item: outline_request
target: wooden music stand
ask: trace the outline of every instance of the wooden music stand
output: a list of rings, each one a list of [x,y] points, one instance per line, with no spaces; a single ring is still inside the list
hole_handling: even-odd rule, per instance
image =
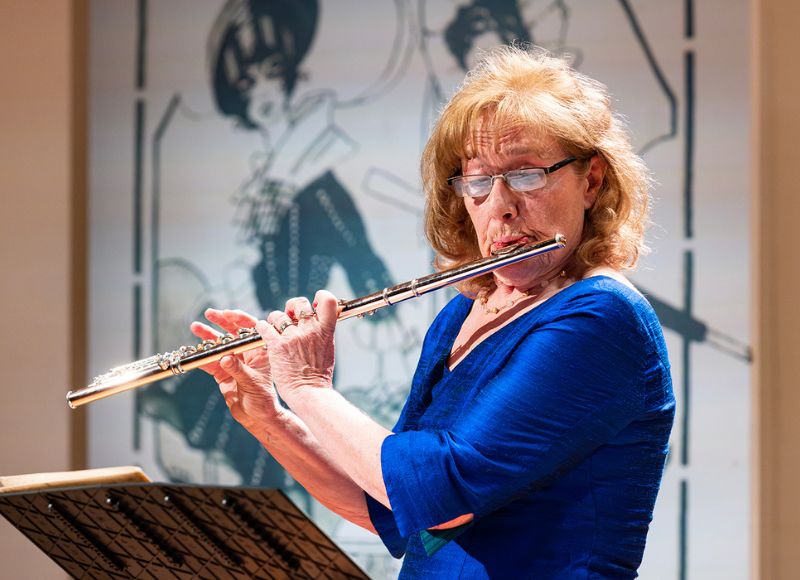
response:
[[[367,579],[367,575],[325,535],[280,490],[143,483],[124,483],[41,489],[0,494],[0,513],[70,575],[76,578],[168,578],[172,579],[331,578]]]

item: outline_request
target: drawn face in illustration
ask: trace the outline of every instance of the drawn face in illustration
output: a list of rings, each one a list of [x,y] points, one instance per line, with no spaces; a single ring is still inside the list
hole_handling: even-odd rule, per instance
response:
[[[467,2],[461,2],[453,17],[444,30],[444,40],[450,53],[463,71],[471,69],[475,62],[480,49],[487,49],[500,44],[507,44],[514,41],[531,41],[524,24],[516,0],[472,0]]]
[[[461,0],[457,2],[435,2],[428,0],[419,0],[419,10],[423,32],[423,51],[427,53],[425,60],[439,96],[439,100],[446,100],[462,80],[465,72],[473,67],[482,51],[496,46],[516,42],[538,44],[559,53],[563,42],[566,8],[563,0]]]
[[[247,104],[246,114],[248,119],[253,123],[264,129],[269,129],[286,118],[286,113],[289,108],[289,102],[290,96],[285,92],[284,69],[283,60],[280,55],[276,54],[248,67],[245,96]]]
[[[317,0],[229,0],[216,21],[209,37],[208,48],[212,88],[217,107],[222,114],[234,118],[241,128],[257,130],[274,130],[277,124],[286,122],[289,101],[303,75],[300,67],[309,50],[316,32],[319,8]]]
[[[463,0],[455,3],[420,0],[419,11],[422,19],[423,39],[422,49],[425,54],[425,61],[429,69],[429,77],[436,100],[443,103],[463,80],[465,72],[475,63],[479,50],[516,41],[527,42],[532,39],[524,25],[517,0]]]

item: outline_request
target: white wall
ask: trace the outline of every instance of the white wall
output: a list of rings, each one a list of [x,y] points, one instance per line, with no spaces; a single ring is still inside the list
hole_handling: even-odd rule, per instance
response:
[[[0,366],[3,370],[3,400],[0,404],[0,475],[69,469],[74,458],[71,454],[73,416],[63,400],[73,372],[73,311],[71,251],[73,247],[72,220],[73,183],[76,173],[73,163],[73,113],[72,84],[75,72],[71,60],[75,3],[61,0],[0,0],[0,177],[0,280],[0,305],[3,331],[0,335]],[[2,518],[0,525],[0,577],[18,580],[62,577],[58,567]]]

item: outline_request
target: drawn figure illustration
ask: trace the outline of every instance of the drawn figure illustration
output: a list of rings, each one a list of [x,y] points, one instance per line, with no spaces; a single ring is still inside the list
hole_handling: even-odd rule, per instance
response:
[[[259,259],[249,266],[252,289],[263,312],[282,307],[288,297],[313,294],[328,283],[334,265],[342,269],[355,296],[371,293],[393,284],[388,269],[372,247],[355,201],[332,168],[357,152],[357,144],[334,122],[336,96],[332,90],[300,94],[299,88],[308,73],[301,67],[314,41],[319,13],[318,0],[230,0],[224,5],[210,32],[207,51],[211,88],[217,110],[245,130],[257,133],[263,145],[252,173],[231,197],[236,209],[234,220],[239,244],[255,249]],[[205,462],[227,465],[238,474],[243,485],[278,487],[291,492],[298,501],[307,497],[263,449],[260,444],[232,420],[213,380],[202,373],[189,373],[167,388],[155,385],[144,393],[139,404],[145,415],[167,423],[183,434],[189,446],[205,453]],[[393,323],[393,311],[385,310],[368,319],[372,324]],[[194,318],[203,317],[201,308]]]
[[[370,293],[384,287],[390,280],[387,269],[370,245],[362,219],[350,195],[329,167],[355,152],[356,145],[333,121],[335,94],[321,91],[295,100],[296,87],[303,75],[301,64],[312,43],[318,15],[317,1],[254,1],[232,1],[225,7],[212,32],[209,49],[214,95],[220,112],[235,119],[241,126],[261,133],[265,142],[266,160],[234,198],[239,208],[238,221],[243,241],[258,248],[261,258],[251,271],[260,305],[264,311],[282,305],[287,298],[300,294],[311,294],[325,284],[334,263],[342,264],[354,293]]]

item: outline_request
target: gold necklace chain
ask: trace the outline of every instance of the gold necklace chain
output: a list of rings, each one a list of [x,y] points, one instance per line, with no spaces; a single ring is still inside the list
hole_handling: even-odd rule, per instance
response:
[[[551,282],[557,278],[566,276],[566,270],[561,270],[560,272],[548,279],[540,283],[537,292],[533,292],[533,288],[529,288],[516,298],[508,301],[503,305],[496,307],[487,307],[488,297],[485,292],[479,297],[479,301],[485,314],[497,314],[512,307],[520,301],[526,298],[534,297],[540,295]]]

